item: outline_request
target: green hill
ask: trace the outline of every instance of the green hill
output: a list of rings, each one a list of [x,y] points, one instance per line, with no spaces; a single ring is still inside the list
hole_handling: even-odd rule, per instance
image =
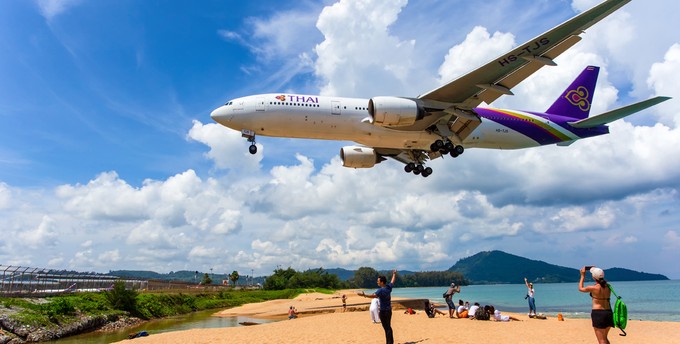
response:
[[[545,283],[578,282],[579,278],[578,269],[563,267],[536,260],[532,260],[500,251],[485,251],[460,260],[447,271],[461,272],[472,284],[523,283],[523,278],[527,277],[529,281]],[[607,281],[669,280],[666,276],[658,274],[651,274],[619,268],[604,269]]]

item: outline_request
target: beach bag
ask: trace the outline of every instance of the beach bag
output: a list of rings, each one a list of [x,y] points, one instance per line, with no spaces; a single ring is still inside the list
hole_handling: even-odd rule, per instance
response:
[[[610,284],[607,284],[612,294],[616,297],[616,301],[613,310],[613,317],[614,327],[619,328],[622,333],[620,336],[626,336],[626,332],[624,330],[627,324],[627,307],[625,303],[621,299],[621,297],[616,294],[614,290]]]
[[[475,312],[474,317],[478,320],[489,320],[489,314],[485,311],[483,307],[479,307]]]

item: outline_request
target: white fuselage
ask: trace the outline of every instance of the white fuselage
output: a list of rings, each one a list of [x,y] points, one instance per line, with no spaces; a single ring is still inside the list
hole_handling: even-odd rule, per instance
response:
[[[258,135],[276,137],[352,141],[370,147],[405,149],[428,149],[433,142],[442,137],[427,130],[400,130],[371,124],[367,108],[369,99],[315,96],[311,95],[271,94],[263,94],[234,99],[211,113],[211,117],[217,122],[225,126],[238,131],[249,130]],[[468,148],[476,147],[480,148],[513,149],[537,146],[536,142],[527,137],[493,121],[484,121],[462,142],[456,142]]]

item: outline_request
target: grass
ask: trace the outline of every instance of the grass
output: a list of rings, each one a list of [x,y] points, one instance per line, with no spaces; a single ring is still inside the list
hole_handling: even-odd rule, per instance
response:
[[[236,307],[244,304],[277,299],[291,299],[302,293],[317,292],[332,294],[334,290],[324,289],[287,289],[283,290],[240,290],[206,291],[199,293],[188,293],[181,291],[170,292],[166,291],[160,293],[150,292],[138,293],[135,298],[136,302],[135,308],[131,315],[135,315],[146,319],[159,318],[188,313],[201,310]],[[64,324],[77,321],[82,316],[113,315],[123,315],[128,313],[114,308],[104,292],[98,293],[77,293],[32,300],[20,298],[0,298],[0,307],[11,310],[10,317],[26,325],[50,328]]]

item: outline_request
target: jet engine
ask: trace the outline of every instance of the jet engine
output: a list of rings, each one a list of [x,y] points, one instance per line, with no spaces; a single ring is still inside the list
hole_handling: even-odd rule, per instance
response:
[[[354,146],[346,146],[341,148],[340,152],[340,156],[343,162],[343,167],[354,168],[370,168],[380,161],[380,159],[376,153],[374,149],[366,147]]]
[[[400,127],[413,125],[418,120],[422,119],[425,115],[425,111],[422,105],[415,100],[405,98],[393,97],[374,97],[369,100],[368,111],[372,119],[374,124],[386,127]]]

